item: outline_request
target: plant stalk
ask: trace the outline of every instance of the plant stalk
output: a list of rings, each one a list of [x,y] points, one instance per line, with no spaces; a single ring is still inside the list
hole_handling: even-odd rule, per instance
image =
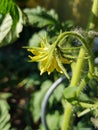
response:
[[[93,0],[93,4],[92,8],[91,12],[92,10],[90,20],[88,28],[90,30],[97,30],[98,28],[98,0]]]
[[[79,84],[81,80],[82,70],[86,69],[85,68],[85,64],[86,62],[85,57],[84,59],[86,53],[85,49],[81,48],[80,50],[79,57],[83,57],[84,58],[79,59],[78,57],[77,63],[75,65],[75,69],[73,71],[71,82],[69,86],[71,87],[78,86],[79,86]],[[72,120],[71,122],[72,118],[71,120],[73,113],[72,107],[67,101],[66,106],[66,108],[63,119],[63,123],[62,128],[61,130],[71,130],[73,129],[73,124],[72,126],[71,124]],[[88,28],[86,29],[88,30],[92,30],[98,28],[98,0],[93,0],[93,4],[91,12],[91,17]],[[92,43],[89,43],[89,47],[92,47]],[[72,128],[68,127],[71,125],[72,127]],[[87,40],[90,41],[90,39]]]
[[[64,114],[64,118],[62,124],[62,130],[71,130],[69,129],[74,130],[71,128],[71,124],[68,123],[73,121],[70,119],[73,119],[72,116],[73,111],[72,113],[72,107],[70,103],[66,102],[66,104],[67,109],[65,108],[64,112],[65,110]],[[66,119],[67,119],[67,120],[66,121]]]

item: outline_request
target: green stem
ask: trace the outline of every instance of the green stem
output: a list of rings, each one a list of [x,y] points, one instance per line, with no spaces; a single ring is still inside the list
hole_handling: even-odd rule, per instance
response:
[[[72,79],[70,85],[71,86],[75,86],[79,85],[81,79],[82,71],[80,71],[85,69],[84,67],[86,66],[84,66],[86,62],[87,61],[83,58],[82,59],[78,59],[76,64],[75,65],[75,70],[73,72]],[[98,28],[98,0],[94,0],[93,3],[92,9],[91,20],[89,24],[88,30]],[[73,113],[72,112],[72,107],[68,107],[70,106],[67,104],[66,105],[66,109],[64,115],[63,121],[62,130],[72,130],[72,128],[69,128],[69,126],[71,122],[71,118]],[[86,51],[84,48],[81,48],[79,55],[79,57],[84,57],[85,57]],[[89,39],[88,40],[89,42]],[[72,126],[73,128],[73,125]]]
[[[82,73],[83,68],[82,70],[83,66],[84,68],[85,58],[80,58],[82,59],[78,58],[77,62],[75,66],[76,66],[74,70],[73,71],[72,79],[70,85],[71,86],[78,86],[81,78],[81,76],[83,72]],[[79,57],[85,57],[85,53],[86,53],[84,49],[85,48],[81,48],[79,55]]]
[[[72,79],[70,85],[70,86],[74,86],[78,84],[81,78],[82,72],[81,70],[83,70],[84,65],[86,61],[85,60],[84,58],[82,59],[78,59],[76,64],[76,68],[73,73]],[[96,21],[98,21],[98,4],[98,0],[94,0],[92,8],[91,19],[90,23],[89,24],[88,30],[98,28],[98,22],[96,24]],[[79,58],[80,57],[85,57],[86,50],[83,48],[82,47],[79,54]],[[91,45],[92,46],[90,43],[89,47],[89,49]],[[95,17],[94,16],[96,16],[96,20]],[[91,65],[93,62],[92,60],[92,62]],[[89,42],[89,39],[88,40]],[[93,73],[93,70],[92,71]]]
[[[80,54],[78,59],[83,59],[78,61],[81,61],[85,59],[85,54],[88,54],[89,58],[88,57],[89,65],[89,69],[90,73],[93,73],[94,69],[93,60],[93,58],[91,50],[88,45],[86,41],[82,35],[74,31],[68,31],[70,32],[65,32],[60,35],[56,41],[56,44],[60,44],[59,43],[63,38],[64,40],[64,36],[65,38],[69,36],[73,36],[77,38],[82,44],[83,45],[83,49],[81,50],[83,50],[83,54]],[[84,54],[84,52],[85,52],[85,53]],[[79,62],[79,64],[80,64],[80,63]]]
[[[94,0],[92,8],[91,17],[88,29],[90,30],[94,30],[98,29],[98,0]]]
[[[65,107],[64,117],[62,125],[62,130],[70,130],[71,129],[72,130],[71,124],[69,124],[70,120],[72,122],[71,118],[72,120],[71,116],[72,118],[72,112],[73,114],[72,110],[72,106],[67,102],[66,103],[67,111]]]

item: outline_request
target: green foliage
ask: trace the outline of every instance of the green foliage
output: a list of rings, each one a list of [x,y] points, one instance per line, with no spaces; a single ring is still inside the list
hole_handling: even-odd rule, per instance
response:
[[[5,15],[10,12],[13,13],[15,12],[13,12],[14,10],[15,2],[14,4],[13,0],[8,0],[10,1],[6,0],[1,0],[0,3],[1,1],[0,8],[1,9],[0,12],[1,14]],[[4,9],[4,7],[5,7],[5,8]]]
[[[28,92],[24,94],[22,96],[22,101],[27,102],[22,106],[20,100],[14,107],[13,102],[11,106],[12,110],[16,108],[19,110],[21,109],[25,114],[23,114],[23,120],[25,120],[25,126],[21,128],[25,130],[30,130],[34,129],[31,123],[42,130],[45,128],[40,123],[41,109],[41,105],[44,97],[46,93],[52,84],[55,78],[60,76],[55,73],[49,77],[49,80],[46,75],[40,78],[38,69],[37,64],[31,63],[27,63],[27,56],[26,52],[22,50],[20,44],[20,48],[16,47],[8,48],[8,50],[5,48],[0,50],[0,90],[3,91],[10,91],[12,92],[18,101],[18,96],[22,94],[21,90],[24,86],[24,91]],[[40,39],[46,34],[49,41],[52,44],[56,38],[60,31],[66,31],[71,30],[73,26],[73,22],[67,21],[61,22],[58,16],[54,10],[47,11],[46,9],[39,7],[32,9],[24,9],[24,12],[27,17],[27,20],[20,8],[15,4],[13,0],[1,0],[0,7],[0,47],[7,45],[14,42],[18,37],[23,28],[23,24],[24,24],[26,20],[26,31],[22,32],[22,36],[18,42],[23,43],[28,43],[30,47],[39,46]],[[61,128],[63,112],[61,101],[64,92],[64,98],[72,104],[74,108],[75,114],[83,112],[86,110],[78,103],[93,103],[95,106],[98,99],[98,82],[97,77],[98,75],[96,70],[95,78],[91,78],[83,90],[77,98],[77,91],[78,91],[77,87],[71,87],[65,88],[65,86],[68,86],[68,83],[61,84],[54,92],[50,98],[48,104],[46,117],[49,129],[57,130]],[[10,128],[11,126],[9,110],[9,106],[6,100],[8,98],[11,96],[10,93],[0,93],[0,130],[18,130],[18,128]],[[76,122],[74,126],[74,130],[94,130],[93,123],[96,128],[98,113],[98,108],[94,111],[89,111],[88,115],[80,118],[76,117]],[[81,48],[77,49],[77,53],[73,54],[74,53],[73,48],[69,53],[73,55],[77,56],[80,49]],[[61,45],[60,48],[62,52],[66,52],[65,47]],[[74,36],[71,40],[69,37],[67,40],[73,42]],[[77,101],[76,104],[71,101]],[[28,37],[28,32],[31,33]],[[73,59],[77,59],[74,56]],[[15,92],[19,90],[17,94]],[[29,30],[29,26],[30,28],[32,30]],[[67,53],[64,56],[66,57]],[[76,60],[73,61],[76,62]],[[11,100],[14,101],[16,100]]]
[[[57,87],[53,93],[53,95],[51,95],[49,102],[51,104],[51,108],[53,106],[53,102],[55,102],[55,99],[58,103],[62,97],[62,96],[65,86],[67,86],[67,82],[63,82],[65,83],[62,83]]]
[[[47,116],[47,120],[49,129],[57,130],[58,129],[59,130],[61,127],[62,115],[57,111],[53,112],[55,113],[49,114]],[[51,127],[52,127],[52,128],[51,129]]]
[[[12,94],[10,93],[4,93],[0,92],[0,99],[6,99],[12,96]]]
[[[2,92],[0,95],[1,95],[0,98],[0,130],[9,130],[11,126],[10,120],[9,107],[8,103],[7,103],[6,99],[12,95],[8,93],[3,94]]]
[[[50,27],[49,26],[57,25],[58,23],[58,16],[55,12],[54,10],[46,11],[44,8],[38,7],[34,9],[25,9],[24,12],[28,17],[28,21],[30,25],[35,26],[41,28],[42,28],[46,26]]]
[[[34,93],[31,98],[30,105],[31,107],[30,108],[34,122],[36,122],[40,119],[41,113],[41,105],[46,92],[47,92],[47,91],[52,84],[52,82],[48,80],[47,80],[44,82],[43,83],[41,87],[40,91]]]
[[[48,35],[46,31],[44,30],[39,31],[38,33],[34,33],[30,39],[29,40],[29,47],[35,47],[39,46],[41,38],[45,36],[46,35]]]
[[[1,29],[0,32],[0,43],[1,43],[10,30],[12,25],[12,19],[10,15],[8,13],[4,19],[3,19],[0,29]],[[6,23],[7,23],[7,24],[6,25]]]
[[[92,97],[93,99],[93,97],[97,97],[98,99],[98,92],[97,94],[98,88],[98,79],[93,77],[94,78],[90,79],[89,83],[88,81],[88,86],[89,90],[88,95]],[[93,94],[93,92],[94,92],[94,93]]]
[[[46,115],[46,117],[49,129],[51,129],[51,125],[53,122],[53,129],[57,129],[60,128],[62,116],[62,109],[60,101],[62,97],[62,95],[64,88],[64,84],[60,84],[56,90],[54,91],[49,100],[48,106],[47,107],[48,111]],[[32,114],[33,119],[35,123],[40,119],[41,113],[41,107],[43,100],[44,97],[46,93],[52,84],[52,81],[51,80],[47,80],[43,82],[41,86],[39,91],[36,91],[36,92],[32,94],[30,104],[30,110]],[[43,130],[44,130],[43,126],[41,125],[40,124],[40,129]],[[59,111],[56,110],[58,109]],[[59,103],[59,107],[58,105]]]
[[[77,87],[67,87],[66,89],[65,87],[64,94],[65,99],[70,100],[74,99],[72,100],[76,99],[77,95]]]
[[[22,30],[24,22],[24,18],[22,17],[24,17],[22,12],[19,8],[13,1],[14,0],[1,0],[0,8],[1,12],[0,10],[0,17],[1,15],[0,20],[0,47],[12,43],[18,38],[20,33]]]
[[[40,31],[32,35],[31,39],[29,41],[29,45],[31,46],[35,46],[39,45],[40,40],[42,37],[46,35],[48,39],[50,42],[51,43],[53,42],[56,37],[60,32],[61,31],[70,30],[73,26],[73,22],[71,21],[62,22],[60,21],[57,13],[53,10],[51,10],[47,11],[46,9],[39,7],[32,9],[24,9],[24,12],[27,16],[28,20],[27,25],[29,25],[38,29]]]
[[[28,126],[24,129],[27,130],[31,130],[33,129],[29,126]]]
[[[69,101],[70,102],[74,102],[75,101],[80,102],[78,101],[85,102],[92,102],[92,100],[87,94],[82,92],[78,95],[77,94],[78,90],[77,87],[68,87],[64,89],[64,95],[65,99]]]

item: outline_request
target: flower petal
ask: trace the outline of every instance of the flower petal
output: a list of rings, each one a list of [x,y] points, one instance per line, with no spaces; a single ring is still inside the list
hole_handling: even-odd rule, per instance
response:
[[[33,56],[33,57],[29,55],[28,57],[33,61],[40,62],[45,60],[46,59],[48,58],[44,55]]]

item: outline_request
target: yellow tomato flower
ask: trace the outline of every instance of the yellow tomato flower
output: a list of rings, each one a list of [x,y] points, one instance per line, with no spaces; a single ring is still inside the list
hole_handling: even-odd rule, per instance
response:
[[[41,43],[41,47],[29,48],[28,51],[29,51],[35,55],[36,56],[30,56],[29,54],[29,56],[31,60],[31,61],[40,62],[40,68],[41,74],[42,74],[47,71],[48,73],[49,74],[55,70],[55,68],[58,72],[63,73],[63,71],[59,64],[58,65],[57,57],[56,59],[57,52],[55,47],[55,43],[51,45],[45,40],[47,39],[43,39],[43,41]],[[64,58],[60,55],[60,59],[62,63],[66,63],[66,64],[70,63],[70,61]]]

